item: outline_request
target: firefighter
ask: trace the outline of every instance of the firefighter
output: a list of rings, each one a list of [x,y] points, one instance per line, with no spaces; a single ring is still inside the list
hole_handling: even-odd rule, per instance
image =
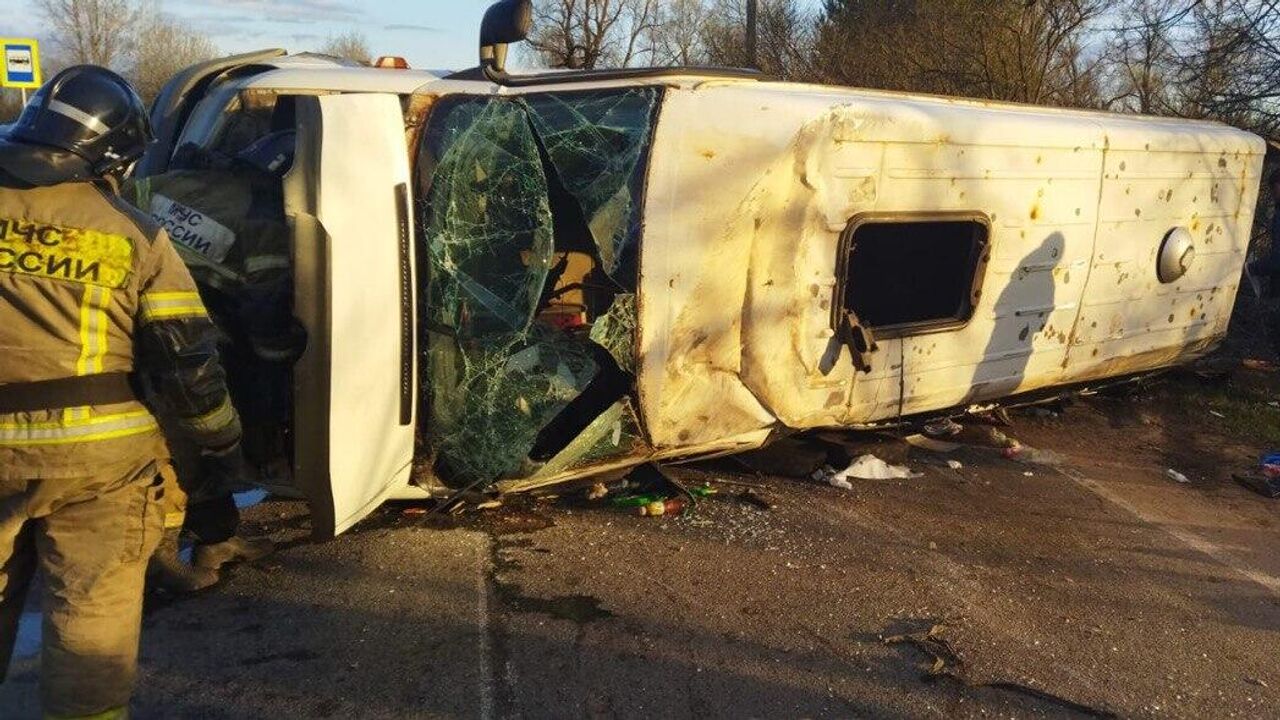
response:
[[[251,463],[262,468],[282,459],[289,406],[289,369],[304,347],[302,330],[292,315],[292,274],[282,195],[282,179],[293,163],[295,132],[282,130],[264,136],[231,158],[223,158],[188,145],[175,154],[169,173],[136,180],[126,186],[123,195],[164,227],[190,270],[224,339],[221,350],[228,371],[233,399],[246,428],[246,454]],[[152,563],[151,577],[158,586],[172,592],[192,592],[214,584],[225,563],[258,559],[273,550],[267,539],[238,537],[239,515],[232,494],[235,488],[219,485],[197,462],[178,462],[178,483],[182,489],[171,488],[172,503],[166,517],[166,535]],[[179,561],[179,532],[195,537],[192,565]]]
[[[124,718],[135,681],[145,567],[161,536],[163,487],[159,472],[168,450],[151,407],[158,404],[222,474],[243,475],[240,420],[230,401],[217,354],[215,332],[187,269],[158,225],[117,197],[118,180],[141,155],[153,136],[141,100],[121,77],[103,68],[85,65],[64,70],[39,90],[0,143],[0,645],[6,672],[26,592],[37,566],[44,575],[41,696],[46,718]],[[145,404],[137,389],[144,375],[157,394]]]

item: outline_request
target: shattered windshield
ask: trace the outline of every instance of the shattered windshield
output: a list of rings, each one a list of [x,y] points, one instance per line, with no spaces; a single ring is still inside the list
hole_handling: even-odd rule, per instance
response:
[[[640,192],[659,90],[653,87],[533,96],[518,98],[471,97],[443,99],[435,110],[423,138],[419,161],[420,291],[423,342],[424,446],[442,479],[454,486],[492,483],[503,479],[552,477],[555,473],[647,450],[628,396],[634,386],[636,310],[634,293],[642,200]]]
[[[636,226],[639,222],[636,173],[642,153],[647,146],[656,93],[653,88],[640,88],[621,92],[529,96],[524,102],[549,158],[565,188],[579,203],[602,262],[604,271],[628,287],[626,280],[634,275]]]
[[[533,317],[549,267],[553,243],[547,183],[533,133],[521,108],[513,103],[495,100],[477,104],[463,104],[450,109],[439,140],[446,149],[439,160],[428,201],[427,248],[431,269],[439,276],[432,284],[428,310],[435,321],[473,337],[492,332],[519,332],[525,330]]]

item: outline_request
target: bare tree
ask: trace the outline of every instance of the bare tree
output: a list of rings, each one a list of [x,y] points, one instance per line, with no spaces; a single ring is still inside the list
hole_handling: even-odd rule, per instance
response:
[[[756,61],[760,70],[771,76],[784,79],[808,80],[815,77],[814,59],[815,45],[815,19],[794,0],[761,0],[757,20],[758,43],[756,50]],[[708,57],[713,64],[742,67],[751,66],[752,60],[746,43],[747,29],[746,4],[740,0],[717,0],[713,7],[713,12],[703,28],[703,40]]]
[[[217,55],[217,48],[209,38],[175,19],[161,15],[156,15],[137,30],[137,36],[129,74],[134,87],[148,104],[153,100],[167,81],[177,72],[189,66],[212,58]]]
[[[1271,136],[1280,131],[1280,4],[1272,0],[1130,0],[1119,27],[1114,28],[1109,42],[1114,101],[1111,106],[1117,109],[1215,119]]]
[[[704,41],[709,24],[712,20],[712,10],[704,0],[672,0],[659,7],[657,20],[651,34],[654,65],[685,66],[702,64],[709,61],[706,45]]]
[[[654,35],[659,23],[659,0],[537,0],[534,7],[534,28],[528,43],[542,64],[556,68],[591,69],[599,67],[629,67],[647,58],[650,63],[654,57]]]
[[[358,62],[365,65],[372,65],[373,59],[367,39],[363,33],[354,30],[343,34],[330,37],[319,51],[325,54]]]
[[[1170,84],[1176,55],[1168,21],[1178,0],[1132,0],[1130,6],[1122,10],[1119,15],[1122,25],[1113,29],[1109,44],[1111,49],[1107,55],[1108,70],[1113,77],[1113,96],[1107,104],[1113,108],[1148,114],[1169,112]]]
[[[1180,114],[1217,119],[1266,134],[1280,132],[1280,49],[1280,4],[1272,0],[1209,0],[1196,4],[1188,15],[1189,51],[1179,54],[1177,65],[1180,92],[1177,99]]]
[[[839,83],[1046,104],[1093,105],[1102,101],[1097,72],[1103,57],[1093,50],[1097,22],[1108,8],[1103,0],[828,0],[818,31],[815,68],[820,79]]]
[[[135,38],[134,30],[142,17],[142,6],[132,0],[35,0],[36,9],[43,17],[55,39],[55,46],[62,62],[66,64],[90,63],[110,67],[117,67],[126,62]]]

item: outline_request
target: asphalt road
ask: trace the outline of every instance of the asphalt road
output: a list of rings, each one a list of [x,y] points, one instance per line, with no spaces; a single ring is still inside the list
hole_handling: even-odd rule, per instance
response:
[[[732,486],[685,518],[642,518],[564,501],[522,502],[445,525],[388,508],[337,541],[320,545],[298,542],[258,565],[239,568],[215,591],[178,601],[154,602],[147,612],[137,718],[618,718],[1073,717],[1276,717],[1280,708],[1280,572],[1278,506],[1221,479],[1195,475],[1187,485],[1164,478],[1163,429],[1124,427],[1081,409],[1067,426],[1033,422],[1014,430],[1023,440],[1064,454],[1064,468],[1024,465],[968,449],[944,458],[861,438],[857,447],[925,473],[913,479],[856,482],[853,490],[703,466],[678,470],[686,481],[721,478],[764,483],[775,508],[767,511],[737,500]],[[0,692],[0,717],[32,717],[36,662],[28,657]],[[251,510],[250,520],[286,540],[303,536],[306,511],[296,503],[268,502]]]

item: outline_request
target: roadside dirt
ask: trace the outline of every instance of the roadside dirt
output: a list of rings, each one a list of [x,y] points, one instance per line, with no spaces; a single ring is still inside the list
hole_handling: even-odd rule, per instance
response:
[[[764,457],[674,467],[682,483],[720,488],[689,514],[651,518],[576,497],[510,499],[500,508],[456,516],[428,516],[420,505],[390,504],[335,542],[310,543],[304,504],[272,500],[247,510],[246,523],[285,543],[276,556],[233,570],[219,587],[198,596],[150,604],[145,623],[137,717],[210,719],[278,717],[423,718],[693,718],[1274,717],[1280,704],[1280,561],[1280,502],[1262,498],[1229,479],[1278,441],[1275,376],[1236,372],[1226,385],[1185,371],[1130,397],[1086,397],[1056,416],[1020,411],[1005,432],[1030,446],[1061,455],[1061,466],[1024,464],[981,449],[930,454],[879,434],[824,434],[826,444],[782,443]],[[912,468],[920,477],[854,482],[846,491],[807,478],[813,465],[864,451]],[[0,691],[0,716],[36,718],[37,655],[27,655]],[[772,510],[740,498],[745,482]],[[1185,484],[1164,475],[1170,467],[1189,476]]]
[[[494,561],[490,582],[502,617],[497,633],[499,714],[540,716],[977,717],[992,715],[1067,717],[1266,716],[1280,706],[1274,656],[1280,636],[1280,564],[1271,559],[1279,537],[1277,503],[1253,494],[1231,481],[1231,472],[1254,468],[1280,418],[1273,377],[1250,372],[1228,380],[1187,371],[1125,395],[1084,398],[1052,416],[1043,410],[1019,411],[1005,432],[1030,446],[1059,454],[1062,466],[1026,464],[970,447],[939,455],[879,435],[824,435],[825,443],[794,442],[747,461],[754,473],[732,462],[701,463],[673,470],[684,484],[710,483],[721,490],[683,517],[641,518],[618,509],[571,498],[526,499],[460,523],[493,533]],[[852,491],[828,487],[806,478],[811,467],[831,458],[833,443],[849,455],[866,452],[924,473],[913,479],[855,482]],[[741,484],[753,483],[775,509],[766,511],[739,498]],[[1185,485],[1164,475],[1171,467],[1191,478]],[[494,531],[522,525],[542,527],[529,533]]]

